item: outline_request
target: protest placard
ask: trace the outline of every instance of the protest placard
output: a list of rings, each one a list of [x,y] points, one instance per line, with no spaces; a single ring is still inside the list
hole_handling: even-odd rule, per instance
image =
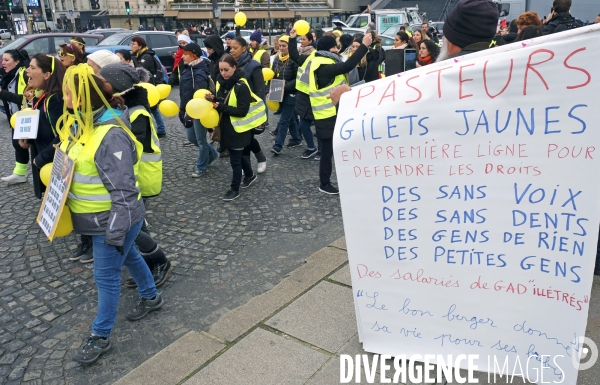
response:
[[[334,151],[360,338],[366,351],[390,355],[437,354],[479,354],[478,371],[501,372],[505,361],[511,373],[520,362],[522,375],[535,382],[577,384],[577,361],[586,327],[600,219],[600,132],[597,119],[600,102],[595,96],[600,77],[600,68],[596,63],[600,26],[592,26],[458,57],[363,85],[342,95],[334,137]]]
[[[280,102],[283,102],[285,81],[283,80],[276,79],[272,79],[270,82],[269,95],[268,100]]]
[[[13,139],[35,139],[37,138],[39,119],[39,115],[40,111],[36,109],[34,110],[26,110],[20,111],[16,113],[16,123],[15,128],[13,134]]]
[[[49,185],[47,187],[37,219],[38,223],[50,241],[52,241],[62,212],[65,206],[71,183],[74,170],[74,162],[67,154],[60,149],[56,149],[51,174]]]

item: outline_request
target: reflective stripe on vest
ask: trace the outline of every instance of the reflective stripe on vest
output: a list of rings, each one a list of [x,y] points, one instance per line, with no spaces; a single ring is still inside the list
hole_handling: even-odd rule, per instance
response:
[[[25,66],[18,69],[17,76],[17,94],[19,95],[23,95],[26,88],[27,87],[27,83],[24,78],[23,74],[26,70]]]
[[[251,103],[247,115],[243,117],[236,117],[230,116],[231,123],[235,131],[239,133],[245,132],[254,129],[267,121],[267,116],[266,107],[263,101],[251,91],[251,90],[246,79],[242,78],[240,81],[246,84],[250,92],[251,96],[255,101]],[[232,90],[227,104],[233,107],[237,107],[237,97],[235,93],[235,85]],[[221,84],[217,83],[216,87],[217,93]]]
[[[84,143],[64,141],[60,144],[60,148],[67,153],[69,157],[75,161],[74,173],[69,193],[68,192],[67,204],[72,212],[77,214],[102,212],[110,210],[112,205],[111,195],[104,185],[99,175],[94,158],[97,151],[101,144],[103,139],[110,129],[114,128],[119,129],[120,127],[110,124],[96,126],[94,129],[94,134]],[[142,145],[136,141],[132,133],[128,130],[124,130],[130,136],[136,147],[136,151],[138,155],[138,160],[134,166],[134,174],[136,178],[136,188],[138,185],[137,178],[139,159],[142,152]],[[137,199],[141,199],[140,193]]]
[[[315,72],[322,65],[336,64],[332,59],[324,57],[317,56],[310,60],[314,63],[310,66],[309,81],[309,95],[312,109],[315,120],[322,120],[336,115],[337,111],[335,106],[329,96],[332,89],[338,85],[347,84],[347,81],[345,75],[337,75],[331,84],[322,88],[318,88],[316,81]]]
[[[151,147],[153,152],[149,153],[143,152],[140,159],[138,172],[140,193],[144,197],[149,197],[158,195],[161,191],[162,187],[163,174],[162,161],[162,154],[160,146],[160,142],[157,136],[153,121],[152,115],[142,106],[137,106],[129,109],[131,124],[141,115],[145,116],[149,119],[151,131]]]
[[[308,57],[303,64],[303,65],[298,68],[296,80],[296,89],[308,95],[309,85],[309,76],[311,64],[312,59],[315,57],[316,51],[313,51]]]

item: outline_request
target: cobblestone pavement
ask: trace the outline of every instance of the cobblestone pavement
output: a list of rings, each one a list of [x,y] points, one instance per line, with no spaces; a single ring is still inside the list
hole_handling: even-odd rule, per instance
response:
[[[149,202],[147,216],[151,231],[175,266],[169,281],[161,288],[166,302],[164,308],[137,322],[127,322],[125,315],[138,299],[135,290],[123,288],[117,321],[112,334],[113,349],[95,364],[83,367],[70,360],[88,334],[97,306],[92,266],[69,261],[68,253],[77,246],[74,234],[50,244],[34,220],[41,202],[34,198],[31,183],[16,185],[0,184],[0,384],[103,384],[115,381],[189,330],[203,331],[222,315],[274,286],[288,273],[302,264],[304,258],[343,235],[339,198],[318,193],[318,161],[299,159],[305,147],[286,149],[276,159],[269,154],[274,138],[267,133],[257,137],[268,159],[267,170],[250,189],[240,191],[242,197],[228,204],[220,200],[229,187],[231,170],[227,158],[218,159],[200,179],[191,178],[197,155],[196,147],[184,147],[186,133],[176,117],[166,120],[168,137],[161,140],[164,157],[164,181],[162,194]],[[0,118],[4,140],[0,144],[0,173],[5,176],[12,171],[14,159],[6,118]],[[271,127],[275,125],[276,117],[271,116]],[[176,99],[176,87],[171,95]]]

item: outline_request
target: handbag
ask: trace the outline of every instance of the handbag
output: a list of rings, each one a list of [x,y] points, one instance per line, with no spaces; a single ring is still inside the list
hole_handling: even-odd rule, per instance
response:
[[[184,111],[179,111],[179,119],[182,124],[183,124],[185,128],[189,128],[193,127],[193,118],[192,118]]]

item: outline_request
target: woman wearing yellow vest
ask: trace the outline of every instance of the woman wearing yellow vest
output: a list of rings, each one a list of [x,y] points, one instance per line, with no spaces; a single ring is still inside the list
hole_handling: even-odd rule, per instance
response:
[[[260,63],[262,68],[270,68],[270,51],[269,47],[267,43],[262,44],[263,37],[260,30],[255,30],[251,35],[249,39],[250,41],[250,48],[249,52],[253,59]]]
[[[148,72],[142,68],[134,68],[124,63],[105,65],[100,72],[101,76],[110,83],[117,95],[123,98],[125,105],[128,109],[132,133],[143,146],[143,153],[139,164],[138,175],[140,189],[145,205],[149,197],[157,196],[161,191],[163,175],[162,164],[162,153],[150,111],[147,90],[142,87],[134,86],[141,81],[148,81],[149,77]],[[158,288],[166,281],[172,269],[172,265],[162,249],[152,237],[144,222],[142,228],[136,239],[135,243],[153,275],[155,284]],[[124,283],[125,287],[133,288],[138,286],[133,278],[129,278]]]
[[[92,236],[94,259],[94,278],[98,292],[98,306],[97,315],[93,322],[91,335],[72,360],[86,364],[93,363],[112,346],[108,339],[115,322],[120,294],[120,273],[124,264],[138,285],[139,301],[133,311],[126,316],[130,320],[139,320],[151,311],[158,310],[164,302],[154,283],[150,270],[134,246],[134,242],[142,226],[145,210],[138,187],[137,177],[142,148],[126,125],[129,118],[126,110],[122,113],[115,108],[124,105],[123,98],[113,96],[112,86],[92,72],[91,67],[82,65],[67,73],[65,84],[65,100],[69,117],[75,120],[75,130],[67,124],[58,126],[62,141],[59,147],[76,162],[67,204],[70,209],[75,232]],[[106,100],[110,100],[110,108],[103,106]]]
[[[9,122],[12,115],[20,110],[27,82],[26,69],[28,65],[29,59],[27,51],[8,50],[2,54],[2,66],[5,74],[0,81],[0,98],[3,101],[4,111]],[[27,180],[26,175],[27,165],[29,161],[29,152],[25,149],[21,148],[17,140],[12,139],[13,131],[9,130],[13,146],[15,150],[15,166],[11,175],[1,178],[2,181],[10,183],[23,183]]]
[[[249,157],[243,157],[243,149],[250,145],[252,128],[258,126],[266,117],[266,110],[263,101],[252,93],[246,81],[243,77],[243,71],[237,68],[237,63],[231,55],[226,54],[221,57],[219,64],[220,75],[217,80],[215,96],[207,95],[207,99],[211,99],[215,108],[221,115],[220,125],[221,131],[221,146],[229,150],[230,156],[230,162],[233,173],[230,190],[224,196],[223,201],[231,201],[239,197],[239,188],[248,188],[257,178],[252,169]],[[242,183],[242,169],[244,173],[244,179]]]

